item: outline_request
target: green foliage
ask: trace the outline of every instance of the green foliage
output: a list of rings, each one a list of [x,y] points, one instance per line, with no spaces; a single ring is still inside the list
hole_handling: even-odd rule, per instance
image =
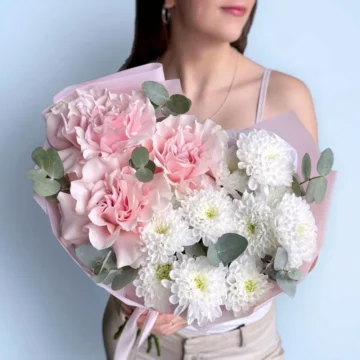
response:
[[[145,167],[149,161],[149,151],[144,147],[137,147],[132,151],[131,158],[132,163],[135,167],[136,168]]]
[[[206,254],[201,244],[200,243],[196,243],[196,244],[189,246],[187,246],[185,247],[185,251],[186,255],[193,257],[206,256]],[[218,262],[216,266],[220,263]]]
[[[66,180],[64,177],[64,168],[59,155],[55,149],[51,148],[46,150],[38,146],[32,153],[32,158],[38,168],[29,170],[26,174],[26,178],[32,181],[34,190],[40,196],[56,200],[56,196],[65,184]]]
[[[169,94],[167,90],[164,86],[157,82],[151,81],[147,81],[143,83],[142,88],[145,94],[150,100],[150,101],[156,105],[160,106],[166,104],[169,99]]]
[[[276,281],[282,291],[286,294],[291,297],[294,297],[296,292],[296,288],[297,282],[293,280],[288,276],[286,271],[278,271],[276,275]]]
[[[57,194],[60,190],[61,186],[59,182],[55,180],[53,180],[49,178],[45,178],[45,179],[34,181],[33,184],[34,191],[39,195],[43,197],[46,197],[51,196]]]
[[[311,163],[311,159],[308,153],[306,153],[303,158],[302,161],[302,173],[304,180],[304,181],[308,181],[310,179],[311,173],[311,167],[312,169]]]
[[[138,147],[133,150],[131,156],[131,160],[130,158],[129,164],[132,168],[137,169],[135,175],[138,180],[145,183],[153,180],[156,169],[155,163],[151,160],[149,160],[149,151],[144,147]]]
[[[141,182],[146,183],[152,181],[154,177],[154,173],[149,169],[147,167],[143,167],[143,168],[138,169],[135,174],[137,179]]]
[[[138,269],[134,269],[128,266],[118,269],[118,273],[114,278],[112,282],[112,287],[111,285],[112,290],[116,291],[121,289],[135,280],[139,270]]]
[[[226,266],[240,256],[246,249],[248,245],[248,241],[242,236],[238,234],[232,233],[228,233],[221,236],[215,244],[210,244],[207,254],[208,259],[210,264],[214,266],[218,266],[221,261],[225,266]]]
[[[334,155],[331,149],[329,148],[322,152],[318,162],[317,165],[317,170],[319,174],[323,176],[327,176],[331,171],[333,166],[334,160]]]
[[[302,189],[300,184],[297,178],[298,177],[293,176],[292,187],[292,189],[294,193],[297,197],[301,197],[302,195]]]
[[[302,280],[303,279],[303,275],[299,269],[295,268],[292,268],[287,271],[287,273],[288,277],[293,280],[298,281]]]
[[[274,261],[274,269],[277,271],[285,269],[286,266],[288,262],[288,255],[287,251],[283,248],[282,247],[278,247],[276,253]]]
[[[166,102],[167,109],[169,109],[172,114],[176,114],[178,115],[187,113],[190,109],[191,105],[191,100],[182,95],[175,94],[177,95],[172,95],[167,103]]]
[[[317,203],[321,203],[323,200],[325,196],[327,188],[327,180],[325,177],[321,176],[317,177],[310,180],[306,191],[306,199],[308,203],[311,203],[315,201]]]

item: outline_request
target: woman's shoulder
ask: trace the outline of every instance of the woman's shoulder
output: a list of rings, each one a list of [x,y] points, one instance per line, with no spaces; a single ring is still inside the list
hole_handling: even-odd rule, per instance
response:
[[[293,76],[277,71],[272,70],[271,73],[268,90],[267,100],[269,111],[273,114],[279,114],[290,111],[296,112],[299,118],[315,139],[317,139],[317,126],[316,117],[312,95],[308,87],[305,82]]]
[[[305,101],[306,102],[312,101],[312,97],[309,89],[305,82],[295,77],[279,71],[272,70],[271,73],[269,85],[269,95],[274,97],[276,101],[276,99],[293,106],[297,106]]]

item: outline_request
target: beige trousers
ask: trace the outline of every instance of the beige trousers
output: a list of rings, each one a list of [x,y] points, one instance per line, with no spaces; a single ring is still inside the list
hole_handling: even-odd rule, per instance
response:
[[[146,353],[147,341],[136,354],[136,359],[141,360],[231,360],[239,359],[244,360],[284,360],[284,354],[276,327],[275,314],[275,309],[273,305],[271,309],[261,320],[242,328],[228,332],[219,334],[204,336],[185,335],[177,333],[166,337],[160,337],[161,357],[157,357],[154,345],[150,354]],[[107,360],[114,360],[114,354],[116,346],[116,341],[112,339],[124,319],[120,312],[120,306],[119,301],[111,296],[105,310],[103,321],[103,336]]]

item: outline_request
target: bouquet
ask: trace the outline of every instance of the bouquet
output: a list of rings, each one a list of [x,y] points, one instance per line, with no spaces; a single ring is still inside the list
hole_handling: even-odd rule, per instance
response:
[[[32,181],[36,199],[49,216],[54,233],[65,249],[94,282],[124,302],[138,308],[121,328],[121,335],[116,354],[118,359],[126,359],[136,339],[139,346],[147,339],[159,311],[183,316],[201,332],[206,333],[206,325],[232,318],[246,316],[282,292],[294,297],[298,283],[305,276],[321,248],[329,197],[335,176],[332,170],[334,157],[330,148],[319,154],[316,145],[294,114],[267,121],[245,131],[226,130],[209,119],[201,123],[192,115],[186,115],[192,103],[182,94],[178,81],[165,81],[160,64],[151,64],[68,88],[55,97],[54,104],[45,111],[47,143],[31,153],[36,167],[28,171],[27,177]],[[143,333],[136,337],[136,318],[149,309]]]

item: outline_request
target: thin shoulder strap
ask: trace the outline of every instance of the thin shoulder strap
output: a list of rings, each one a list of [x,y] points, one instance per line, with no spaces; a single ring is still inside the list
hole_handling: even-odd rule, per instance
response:
[[[258,101],[256,119],[255,123],[257,123],[263,120],[264,109],[266,103],[267,91],[269,83],[271,71],[270,69],[265,69],[264,72],[261,85]]]

